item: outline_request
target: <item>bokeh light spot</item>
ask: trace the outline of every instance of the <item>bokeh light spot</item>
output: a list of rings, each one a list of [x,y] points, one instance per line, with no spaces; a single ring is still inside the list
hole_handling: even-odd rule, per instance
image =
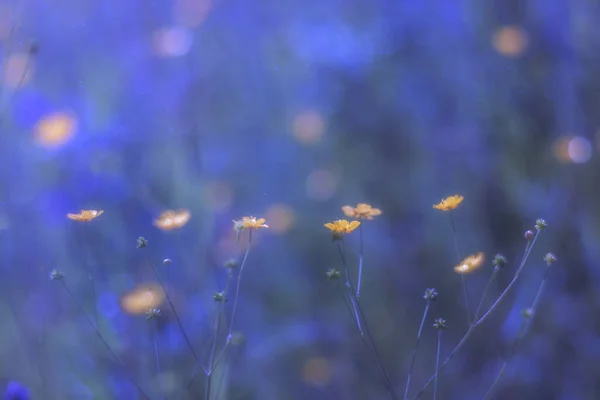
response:
[[[568,163],[571,161],[568,148],[571,137],[560,137],[554,142],[553,147],[553,155],[559,162],[564,163]]]
[[[208,208],[215,212],[225,212],[230,209],[233,201],[234,194],[234,190],[231,184],[226,182],[213,181],[215,182],[208,182],[203,189],[203,198]]]
[[[39,145],[46,148],[57,148],[62,146],[72,139],[76,132],[77,122],[74,116],[68,113],[60,112],[56,112],[42,117],[37,123],[34,128],[34,141]]]
[[[198,26],[204,22],[212,8],[212,0],[178,0],[175,5],[174,10],[174,17],[175,21],[183,26],[193,28]]]
[[[334,173],[331,171],[323,169],[319,169],[311,172],[307,178],[306,183],[306,193],[308,198],[318,201],[324,201],[330,199],[336,192],[338,185],[338,180]]]
[[[305,111],[297,115],[294,119],[292,128],[295,139],[304,144],[309,145],[316,144],[322,139],[325,128],[325,123],[320,113],[316,111],[311,110]]]
[[[514,26],[506,26],[498,29],[494,34],[492,40],[493,47],[501,54],[508,57],[514,57],[518,56],[524,52],[528,44],[528,38],[526,33],[521,28]]]
[[[592,146],[590,142],[587,138],[579,136],[562,136],[556,140],[553,146],[553,153],[556,159],[562,163],[577,163],[579,164],[587,162],[591,158],[592,152]]]
[[[27,53],[17,53],[8,56],[4,75],[2,79],[3,84],[13,89],[17,88],[26,84],[30,81],[34,71],[34,67],[33,60],[30,59],[31,56]]]
[[[171,27],[157,30],[154,34],[153,39],[153,46],[156,55],[163,57],[177,57],[187,54],[191,47],[192,43],[192,33],[187,29],[183,27]]]
[[[322,357],[313,357],[306,361],[302,369],[302,380],[309,385],[314,386],[321,387],[326,385],[330,382],[333,375],[333,369],[329,360]]]
[[[285,233],[294,226],[295,220],[295,214],[292,208],[286,205],[282,204],[274,204],[269,208],[265,214],[265,217],[268,222],[271,231],[278,233]]]
[[[149,309],[159,307],[165,299],[165,294],[161,286],[154,283],[148,283],[140,285],[130,292],[121,297],[121,306],[125,312],[135,315],[145,314]]]
[[[577,136],[570,139],[568,143],[568,154],[571,160],[575,163],[583,163],[587,162],[591,158],[592,152],[592,147],[588,139],[580,136]]]

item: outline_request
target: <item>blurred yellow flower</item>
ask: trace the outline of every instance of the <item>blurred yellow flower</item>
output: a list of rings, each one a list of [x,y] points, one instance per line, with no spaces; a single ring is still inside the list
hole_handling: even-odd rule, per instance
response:
[[[154,225],[160,229],[168,231],[181,228],[187,224],[191,217],[190,211],[183,209],[177,210],[167,210],[162,213],[158,218],[154,220]]]
[[[161,286],[154,283],[147,283],[139,286],[121,297],[120,303],[123,310],[130,314],[138,315],[147,313],[150,309],[159,307],[165,299],[165,293]]]
[[[361,219],[365,219],[372,220],[373,217],[381,215],[381,210],[377,208],[373,208],[371,205],[364,203],[359,203],[355,208],[348,206],[343,206],[342,210],[347,217]]]
[[[358,227],[362,223],[359,221],[353,221],[349,222],[346,220],[336,220],[335,222],[329,223],[324,224],[325,227],[331,230],[335,238],[340,238],[344,235],[350,233]]]
[[[464,197],[459,195],[453,195],[441,200],[438,204],[433,205],[433,208],[443,211],[448,211],[456,209],[462,202],[464,199]]]
[[[67,217],[72,220],[83,222],[88,222],[96,218],[102,214],[103,214],[104,210],[81,210],[80,212],[76,214],[70,213],[67,214]]]
[[[240,226],[242,230],[243,229],[257,229],[266,228],[270,227],[264,222],[267,221],[263,218],[258,218],[251,216],[246,216],[241,219],[242,220],[237,221],[233,221],[235,226]]]
[[[478,269],[483,263],[485,257],[483,251],[478,253],[467,257],[458,265],[454,267],[454,272],[461,274],[467,274],[473,272]]]

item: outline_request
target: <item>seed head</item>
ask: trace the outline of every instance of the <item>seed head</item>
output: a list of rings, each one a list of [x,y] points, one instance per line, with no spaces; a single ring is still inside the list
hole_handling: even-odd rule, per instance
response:
[[[51,280],[62,280],[64,277],[64,273],[61,271],[57,269],[53,269],[50,273],[49,276]]]
[[[157,308],[152,308],[146,312],[146,319],[149,320],[157,318],[160,316],[161,316],[161,310]]]
[[[529,230],[527,230],[524,235],[524,237],[527,241],[531,241],[533,239],[534,235],[533,231]]]
[[[439,330],[446,329],[447,327],[445,319],[441,318],[438,318],[434,320],[434,324],[433,325],[435,329]]]
[[[506,257],[503,255],[499,253],[495,255],[493,261],[492,260],[493,265],[499,268],[504,268],[504,267],[508,261]]]
[[[139,249],[147,247],[148,243],[148,242],[145,238],[140,236],[137,240],[137,248],[139,248]]]
[[[526,319],[530,318],[533,316],[534,310],[531,308],[524,308],[521,312],[522,317]]]
[[[234,269],[239,266],[239,262],[237,259],[231,258],[225,262],[224,267],[227,269]]]
[[[536,220],[535,229],[539,231],[540,231],[546,228],[547,226],[547,224],[545,220],[540,218]]]
[[[213,295],[213,299],[217,302],[225,302],[226,300],[226,296],[225,292],[217,292]]]
[[[549,252],[544,256],[544,260],[548,266],[549,266],[555,262],[557,261],[557,259],[555,255],[553,253]]]
[[[424,296],[424,300],[428,301],[432,301],[436,299],[438,296],[438,292],[433,288],[429,288],[425,290]]]

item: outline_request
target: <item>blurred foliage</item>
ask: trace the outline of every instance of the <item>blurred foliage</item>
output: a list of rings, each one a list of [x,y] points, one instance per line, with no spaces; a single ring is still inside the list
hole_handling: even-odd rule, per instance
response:
[[[523,254],[524,234],[540,216],[549,222],[515,288],[441,373],[438,399],[480,399],[489,388],[521,325],[521,309],[530,307],[545,270],[543,256],[550,250],[558,257],[531,328],[495,392],[498,399],[600,399],[598,306],[600,214],[597,203],[600,85],[599,5],[593,2],[541,1],[272,1],[180,0],[166,1],[64,0],[60,2],[0,0],[1,79],[0,106],[0,319],[0,383],[18,391],[16,381],[30,388],[33,399],[139,399],[132,377],[153,397],[181,398],[195,363],[166,302],[157,321],[124,312],[122,298],[157,283],[149,261],[158,267],[193,346],[207,360],[218,307],[212,296],[225,288],[227,259],[244,255],[245,238],[237,245],[231,221],[247,214],[266,218],[270,228],[255,235],[242,282],[234,330],[243,333],[244,342],[229,348],[215,375],[214,399],[376,399],[389,397],[335,285],[325,275],[330,268],[342,269],[339,256],[324,223],[344,217],[340,207],[365,202],[381,209],[382,215],[364,223],[364,269],[361,302],[391,380],[402,394],[424,305],[423,290],[434,286],[440,294],[423,334],[412,381],[415,393],[434,371],[436,340],[433,317],[446,318],[442,359],[467,331],[460,278],[454,271],[456,257],[450,218],[431,207],[443,197],[457,193],[466,199],[453,214],[460,258],[483,251],[487,262],[466,279],[470,306],[477,304],[492,270],[491,258],[499,251],[510,260],[491,285],[486,306],[507,286]],[[98,329],[126,367],[119,368],[61,284],[47,278],[55,267],[63,271],[69,288],[89,316],[99,315]],[[188,209],[192,218],[182,228],[164,232],[152,223],[165,209]],[[346,240],[350,268],[355,279],[359,240],[354,232]],[[89,224],[70,220],[65,216],[83,209],[105,210]],[[202,370],[192,388],[193,398],[204,398]],[[149,240],[146,250],[135,249],[139,235]],[[156,373],[155,336],[162,370]],[[224,306],[229,317],[232,300]]]

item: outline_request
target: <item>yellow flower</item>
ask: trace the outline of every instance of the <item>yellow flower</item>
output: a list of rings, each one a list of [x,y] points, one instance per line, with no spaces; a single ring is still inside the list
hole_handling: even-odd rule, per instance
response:
[[[347,217],[361,219],[365,219],[372,220],[374,216],[378,216],[382,213],[380,209],[374,208],[370,205],[365,203],[359,203],[355,208],[348,206],[343,206],[342,210]]]
[[[454,267],[454,272],[461,274],[467,274],[472,272],[478,269],[482,265],[485,258],[484,253],[480,252],[478,253],[467,257],[458,265]]]
[[[443,211],[448,211],[456,209],[462,202],[464,199],[464,197],[459,195],[453,195],[441,200],[438,204],[433,205],[433,208]]]
[[[76,214],[71,213],[67,214],[68,218],[76,221],[85,222],[89,222],[94,219],[101,215],[105,211],[101,210],[81,210],[80,213]]]
[[[128,313],[137,315],[146,313],[149,309],[158,308],[163,302],[165,298],[165,293],[161,286],[154,283],[149,283],[147,284],[141,285],[121,297],[120,302],[123,309]]]
[[[356,229],[361,223],[360,221],[353,221],[349,222],[346,220],[336,220],[335,222],[329,223],[324,224],[325,227],[331,230],[335,238],[340,238],[344,235],[349,233]]]
[[[264,222],[267,221],[263,218],[258,218],[251,216],[244,216],[241,220],[237,221],[234,220],[234,226],[241,226],[242,229],[254,229],[269,228],[269,226]]]
[[[190,220],[191,216],[190,211],[183,209],[177,210],[167,210],[162,213],[158,218],[154,220],[154,226],[155,226],[162,230],[168,231],[181,228]]]

